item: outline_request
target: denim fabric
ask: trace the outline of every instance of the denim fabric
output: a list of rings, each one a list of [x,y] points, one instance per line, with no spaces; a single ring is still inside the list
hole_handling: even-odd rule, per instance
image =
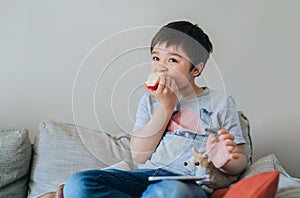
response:
[[[125,171],[114,169],[107,169],[105,170],[90,170],[76,173],[69,178],[64,187],[64,198],[107,197],[118,197],[122,198],[133,197],[183,197],[201,197],[206,198],[207,196],[204,190],[200,186],[193,182],[184,182],[176,180],[164,180],[156,182],[148,182],[148,176],[164,176],[177,175],[162,169],[152,170],[154,169],[142,169],[129,171]]]
[[[196,198],[194,197],[201,198],[206,198],[208,197],[205,191],[198,185],[195,182],[189,181],[169,180],[161,180],[161,181],[151,184],[148,187],[144,192],[142,196],[142,197],[147,198],[154,198],[152,197],[159,198]]]

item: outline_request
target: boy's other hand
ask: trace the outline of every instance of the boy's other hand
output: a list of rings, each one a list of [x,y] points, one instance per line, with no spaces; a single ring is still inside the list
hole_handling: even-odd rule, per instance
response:
[[[209,135],[206,147],[207,151],[209,151],[208,156],[209,158],[217,168],[221,168],[226,165],[229,160],[238,158],[238,155],[232,153],[233,149],[237,146],[234,142],[234,136],[230,134],[227,130],[223,129],[221,129],[218,133],[219,137],[217,138],[212,134]]]
[[[174,79],[171,78],[164,75],[161,75],[160,77],[160,81],[157,89],[155,90],[150,89],[146,86],[144,84],[145,89],[158,100],[159,104],[163,106],[166,110],[173,110],[178,100],[177,95],[177,85]]]

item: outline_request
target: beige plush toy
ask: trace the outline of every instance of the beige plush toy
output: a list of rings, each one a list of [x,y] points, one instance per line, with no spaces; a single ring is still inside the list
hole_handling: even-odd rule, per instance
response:
[[[184,165],[190,170],[195,172],[195,176],[201,176],[205,175],[208,176],[207,182],[208,186],[213,189],[209,189],[205,186],[203,186],[206,190],[213,191],[220,188],[224,188],[229,186],[232,183],[238,180],[237,176],[234,176],[226,174],[221,171],[215,167],[211,161],[209,161],[207,156],[203,156],[196,148],[192,147],[194,154],[191,159],[186,162],[184,162]],[[204,184],[206,184],[200,181],[199,183],[200,185]]]

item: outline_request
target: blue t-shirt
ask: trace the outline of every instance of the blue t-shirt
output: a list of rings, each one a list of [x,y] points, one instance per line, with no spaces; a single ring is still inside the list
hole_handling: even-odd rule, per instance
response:
[[[143,164],[139,164],[139,168],[155,169],[160,168],[182,175],[194,175],[194,173],[189,170],[184,166],[184,162],[191,158],[194,154],[191,148],[194,146],[197,149],[203,154],[206,150],[206,144],[208,136],[207,132],[205,130],[208,128],[217,131],[222,128],[228,130],[235,138],[235,144],[244,144],[245,142],[243,138],[238,115],[234,101],[231,96],[227,96],[225,92],[211,90],[205,87],[204,91],[195,97],[189,98],[180,98],[176,105],[172,117],[160,142],[152,156]],[[158,104],[156,99],[148,93],[145,93],[141,99],[137,111],[134,131],[140,130],[142,128],[147,124]]]

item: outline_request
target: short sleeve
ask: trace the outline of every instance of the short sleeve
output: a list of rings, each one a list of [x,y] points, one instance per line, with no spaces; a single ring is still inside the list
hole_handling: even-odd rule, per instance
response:
[[[142,128],[147,124],[151,117],[150,110],[150,105],[149,94],[145,93],[142,97],[138,105],[136,116],[135,124],[133,130],[134,131],[140,130]]]
[[[244,144],[245,142],[244,138],[243,137],[239,119],[238,111],[237,113],[235,102],[234,100],[230,95],[227,99],[226,104],[224,118],[223,128],[224,128],[230,132],[235,138],[235,143],[238,144]]]

